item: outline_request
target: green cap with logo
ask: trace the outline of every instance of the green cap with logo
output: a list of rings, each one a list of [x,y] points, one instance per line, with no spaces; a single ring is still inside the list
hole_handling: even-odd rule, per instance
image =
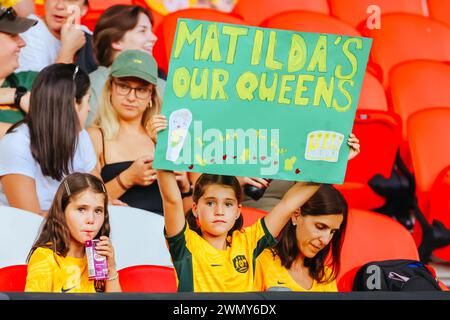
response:
[[[138,50],[127,50],[120,53],[116,58],[112,65],[110,75],[115,78],[130,77],[135,77],[141,79],[150,83],[156,85],[157,81],[158,69],[157,64],[155,60],[152,55],[144,51]]]

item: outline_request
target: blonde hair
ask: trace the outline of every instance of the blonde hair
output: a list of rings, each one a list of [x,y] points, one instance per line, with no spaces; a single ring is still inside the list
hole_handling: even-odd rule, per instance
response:
[[[103,129],[106,139],[109,140],[114,139],[117,135],[120,128],[118,115],[112,104],[111,99],[112,92],[111,90],[113,77],[110,76],[105,83],[102,94],[102,98],[100,101],[99,108],[95,117],[93,124]],[[152,115],[159,114],[161,110],[161,99],[157,90],[156,85],[153,85],[153,89],[151,99],[151,106],[146,108],[142,116],[141,123],[144,129],[147,129],[148,122]]]

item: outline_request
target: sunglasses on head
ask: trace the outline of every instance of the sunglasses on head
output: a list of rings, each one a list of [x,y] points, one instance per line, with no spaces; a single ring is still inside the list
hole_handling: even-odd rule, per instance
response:
[[[17,15],[15,11],[12,7],[10,7],[5,10],[1,10],[0,16],[0,20],[4,18],[6,18],[12,21],[13,20],[15,19]]]

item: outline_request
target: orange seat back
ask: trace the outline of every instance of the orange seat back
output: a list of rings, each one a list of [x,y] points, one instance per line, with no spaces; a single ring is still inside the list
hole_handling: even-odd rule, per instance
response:
[[[363,34],[369,37],[373,38],[373,43],[370,58],[372,62],[379,66],[381,70],[382,83],[385,89],[388,87],[389,73],[394,66],[402,62],[413,60],[421,60],[450,61],[450,28],[438,22],[417,15],[395,13],[382,16],[382,28],[371,30],[364,29]]]
[[[375,76],[368,72],[366,72],[362,85],[358,104],[357,109],[368,109],[373,110],[388,111],[388,106],[386,96],[383,87],[379,81]]]
[[[329,0],[330,10],[333,15],[355,27],[356,27],[370,16],[373,11],[367,12],[369,6],[374,5],[379,6],[381,14],[396,13],[408,13],[420,15],[424,16],[423,0]],[[381,22],[382,26],[383,22]]]
[[[0,268],[0,292],[24,292],[26,283],[27,271],[27,265],[14,265]]]
[[[267,214],[265,211],[250,207],[244,207],[244,205],[241,209],[241,213],[243,217],[243,227],[247,227],[252,225]]]
[[[450,229],[450,165],[440,172],[433,186],[430,194],[429,215],[429,221],[437,220],[443,224],[447,229]],[[433,254],[437,257],[445,261],[450,262],[450,245],[433,251]]]
[[[408,137],[415,174],[416,186],[416,191],[420,206],[423,211],[427,212],[429,201],[429,195],[433,185],[440,172],[450,164],[450,107],[437,107],[435,108],[430,108],[416,112],[409,117],[407,122],[408,130]]]
[[[177,292],[176,275],[174,269],[169,267],[149,265],[138,265],[136,266],[132,266],[119,270],[119,279],[121,286],[123,292]]]
[[[440,62],[424,60],[406,62],[398,65],[392,69],[389,79],[393,111],[400,115],[403,123],[403,138],[407,140],[406,122],[410,115],[418,111],[429,107],[438,106],[450,106],[450,65]]]
[[[387,178],[390,176],[393,166],[400,141],[401,133],[401,121],[399,116],[393,113],[389,112],[374,110],[357,110],[353,129],[353,133],[359,138],[361,146],[361,152],[356,158],[349,161],[346,173],[345,182],[357,182],[366,183],[376,174],[380,174]]]
[[[417,248],[413,239],[409,232],[400,223],[389,217],[374,212],[352,209],[349,212],[347,225],[345,233],[343,246],[341,252],[341,265],[340,272],[338,276],[338,285],[339,291],[351,291],[355,274],[360,267],[369,262],[393,259],[406,259],[419,260]]]
[[[327,15],[313,12],[295,11],[291,11],[285,12],[273,16],[269,18],[262,23],[262,27],[281,29],[305,32],[327,33],[334,34],[340,34],[352,36],[360,36],[360,33],[356,29],[345,23],[337,19]]]
[[[449,26],[450,26],[450,1],[442,0],[427,0],[430,18],[441,22]]]
[[[270,0],[259,0],[256,2],[253,0],[238,0],[232,12],[232,13],[242,17],[248,24],[256,26],[260,25],[265,20],[271,16],[283,12],[295,10],[310,11],[325,14],[329,14],[329,10],[327,0],[316,0],[312,1],[308,0],[276,0],[278,1]]]

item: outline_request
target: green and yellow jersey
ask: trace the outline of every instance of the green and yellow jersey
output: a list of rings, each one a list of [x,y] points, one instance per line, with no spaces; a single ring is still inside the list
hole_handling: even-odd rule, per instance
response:
[[[28,264],[28,273],[26,283],[25,292],[84,293],[95,293],[94,281],[88,280],[87,262],[87,258],[76,258],[67,256],[65,257],[58,255],[48,248],[37,248],[33,253]]]
[[[264,250],[256,260],[254,285],[256,291],[288,291],[311,292],[338,292],[337,285],[335,280],[327,283],[319,283],[315,280],[313,280],[312,288],[306,289],[300,286],[291,276],[286,268],[282,266],[280,258],[269,249]],[[332,270],[326,266],[325,273],[328,278],[331,274]]]
[[[254,291],[253,284],[255,260],[264,249],[276,243],[265,224],[263,218],[251,226],[234,232],[227,238],[228,244],[226,250],[219,250],[215,248],[195,232],[190,229],[187,223],[182,231],[177,235],[167,239],[168,246],[176,272],[179,292],[243,292]]]

